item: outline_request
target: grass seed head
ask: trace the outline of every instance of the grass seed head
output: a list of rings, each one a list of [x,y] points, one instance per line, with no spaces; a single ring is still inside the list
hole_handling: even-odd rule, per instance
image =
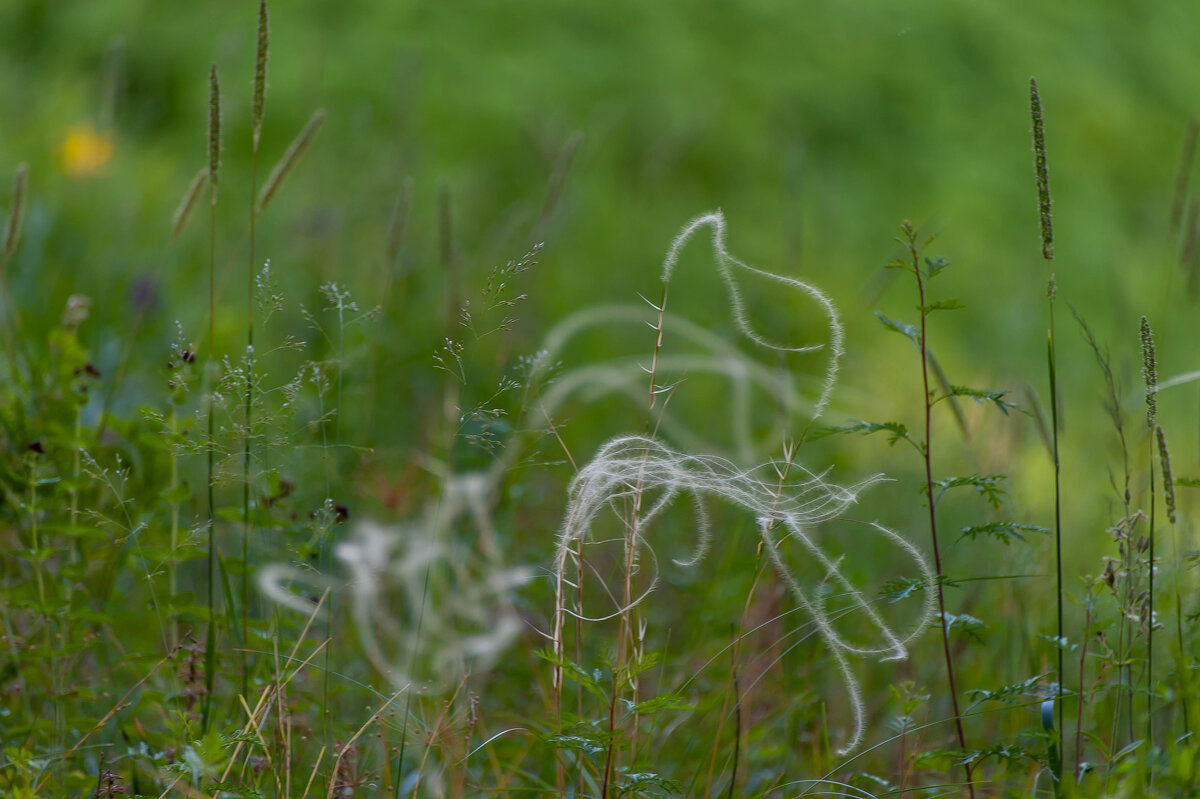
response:
[[[1161,466],[1165,503],[1170,524],[1176,524],[1176,502],[1174,488],[1174,483],[1169,451],[1163,428],[1159,424],[1155,429]]]
[[[1143,358],[1143,375],[1145,387],[1147,410],[1147,424],[1152,430],[1155,426],[1157,407],[1156,395],[1158,388],[1156,357],[1152,331],[1146,317],[1141,317],[1141,329],[1140,336]]]
[[[1051,202],[1049,187],[1043,117],[1040,97],[1035,78],[1030,78],[1030,103],[1033,131],[1033,146],[1035,157],[1035,172],[1038,197],[1043,256],[1048,262],[1054,257]]]
[[[269,46],[269,17],[266,0],[260,0],[257,39],[256,67],[255,71],[252,113],[253,129],[253,150],[257,153],[259,146],[264,109],[267,65]]]
[[[218,175],[220,159],[220,129],[221,123],[219,83],[215,63],[210,70],[210,87],[208,133],[208,177],[212,190],[212,204],[216,204],[218,184]]]

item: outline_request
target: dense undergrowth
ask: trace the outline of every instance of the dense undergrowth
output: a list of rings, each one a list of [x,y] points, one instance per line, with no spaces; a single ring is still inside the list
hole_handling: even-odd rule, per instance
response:
[[[0,792],[9,796],[472,796],[508,793],[577,796],[1183,796],[1197,794],[1197,701],[1195,459],[1168,444],[1196,433],[1185,392],[1200,373],[1159,374],[1160,353],[1189,358],[1187,334],[1147,308],[1140,330],[1093,330],[1049,272],[1014,302],[1050,331],[1044,365],[996,385],[987,363],[937,358],[976,304],[1008,302],[980,290],[959,300],[941,293],[953,265],[930,236],[904,221],[894,242],[878,230],[880,260],[905,279],[879,293],[878,329],[853,339],[836,299],[818,283],[738,259],[737,220],[712,211],[687,222],[624,305],[583,306],[552,325],[538,318],[544,235],[555,219],[580,137],[568,136],[512,257],[483,267],[456,248],[455,196],[442,184],[428,234],[438,242],[435,264],[404,269],[405,244],[414,235],[414,185],[403,182],[372,283],[300,282],[255,233],[312,155],[324,115],[316,110],[288,147],[266,148],[267,15],[262,5],[253,91],[230,120],[214,66],[204,164],[172,220],[187,257],[164,243],[164,261],[191,271],[208,311],[163,333],[146,322],[162,300],[151,283],[135,296],[122,341],[102,358],[89,348],[90,297],[73,293],[62,309],[13,301],[26,217],[40,202],[28,171],[18,166],[0,255],[3,331],[0,598]],[[1048,154],[1034,85],[1034,165],[1026,188],[1041,212],[1041,256],[1054,267]],[[1194,261],[1193,131],[1168,208],[1183,266]],[[843,362],[871,354],[902,363],[881,385],[848,384]],[[236,146],[250,151],[248,197],[227,190],[221,155]],[[1104,390],[1099,398],[1063,384],[1064,360],[1084,357]],[[692,285],[720,286],[730,313],[718,327],[693,303]],[[877,416],[850,420],[839,395],[846,391]],[[377,430],[405,429],[405,449]]]

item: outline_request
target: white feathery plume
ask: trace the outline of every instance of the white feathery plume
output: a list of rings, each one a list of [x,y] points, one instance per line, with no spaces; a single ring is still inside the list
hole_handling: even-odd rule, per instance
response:
[[[830,336],[828,347],[829,357],[822,390],[813,410],[814,420],[824,410],[834,387],[840,359],[844,352],[844,332],[837,309],[827,295],[815,287],[805,282],[747,265],[730,254],[725,243],[725,217],[719,210],[698,216],[685,225],[670,246],[662,266],[662,283],[669,283],[682,248],[695,233],[706,226],[712,229],[712,246],[719,270],[728,288],[734,322],[747,339],[764,348],[784,352],[802,353],[825,349],[827,345],[821,344],[794,347],[771,342],[757,332],[748,319],[734,271],[738,269],[772,280],[807,294],[821,306],[825,314]]]
[[[841,751],[845,754],[860,745],[865,729],[865,713],[857,680],[851,671],[846,655],[877,655],[882,661],[907,658],[906,645],[926,628],[934,613],[933,572],[919,550],[893,531],[874,523],[870,528],[901,548],[914,562],[924,578],[925,599],[921,614],[905,633],[895,633],[879,615],[870,601],[846,579],[838,564],[821,549],[808,531],[843,514],[856,500],[860,491],[884,479],[877,475],[851,486],[841,486],[793,464],[805,477],[782,488],[769,472],[769,465],[747,470],[719,457],[690,455],[673,451],[655,439],[632,435],[609,441],[570,483],[565,521],[558,536],[555,558],[556,596],[553,648],[559,662],[565,657],[564,624],[569,615],[592,623],[616,617],[643,603],[657,587],[657,569],[646,588],[627,605],[603,616],[586,616],[568,609],[567,594],[574,586],[567,575],[588,541],[593,524],[602,510],[611,509],[620,519],[628,501],[638,493],[659,492],[643,509],[636,525],[625,522],[628,547],[647,552],[653,565],[658,560],[644,536],[648,525],[681,494],[690,494],[697,507],[711,497],[740,507],[757,518],[760,534],[775,567],[797,601],[809,613],[838,664],[853,709],[854,732]],[[830,580],[844,587],[854,608],[862,612],[880,634],[880,644],[852,643],[836,631],[823,605],[801,586],[782,556],[777,530],[781,528],[802,545],[807,555],[822,566]],[[712,535],[706,512],[697,513],[697,541],[693,556],[680,565],[696,563],[709,551]],[[563,678],[558,668],[554,680]]]

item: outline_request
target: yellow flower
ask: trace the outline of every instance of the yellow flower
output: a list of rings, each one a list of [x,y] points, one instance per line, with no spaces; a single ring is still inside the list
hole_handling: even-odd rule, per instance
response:
[[[111,159],[115,147],[111,134],[98,131],[89,125],[78,125],[71,128],[64,139],[59,151],[60,158],[67,173],[77,177],[86,177],[95,173]]]

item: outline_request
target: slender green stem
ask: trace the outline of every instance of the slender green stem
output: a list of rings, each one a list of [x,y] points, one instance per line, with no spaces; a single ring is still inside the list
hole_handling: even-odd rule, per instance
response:
[[[925,469],[927,501],[929,513],[929,521],[937,582],[937,595],[942,635],[943,650],[947,671],[950,695],[954,712],[956,731],[960,747],[965,757],[967,749],[949,640],[949,627],[946,615],[943,584],[943,569],[937,533],[936,506],[933,490],[932,465],[932,428],[931,419],[932,403],[929,379],[927,337],[927,307],[915,231],[909,222],[905,222],[904,229],[912,262],[912,271],[916,279],[919,297],[920,317],[919,345],[923,380],[924,432],[924,445],[922,451]],[[974,799],[974,787],[971,764],[964,761],[963,765],[966,775],[969,794]]]
[[[208,540],[207,581],[208,586],[207,601],[209,617],[205,651],[205,690],[202,718],[202,730],[207,732],[210,718],[216,666],[217,620],[215,609],[216,572],[215,521],[215,451],[214,398],[216,387],[215,375],[217,367],[215,356],[215,277],[218,182],[220,156],[220,94],[217,72],[215,64],[210,69],[209,125],[208,138],[210,205],[208,342],[205,380],[207,391],[207,536]]]
[[[214,479],[215,462],[214,417],[214,373],[216,364],[214,356],[215,338],[215,289],[216,205],[215,189],[211,208],[209,282],[210,293],[208,335],[209,345],[206,364],[207,403],[207,439],[206,444],[207,466],[207,540],[208,544],[207,567],[207,587],[208,631],[206,636],[205,671],[206,692],[204,698],[202,728],[207,731],[210,715],[212,690],[215,679],[215,651],[217,620],[215,610],[216,557],[215,538],[215,502]]]
[[[1149,487],[1150,500],[1149,523],[1149,541],[1148,586],[1146,690],[1147,694],[1147,740],[1152,749],[1154,743],[1153,726],[1154,696],[1153,691],[1153,664],[1154,660],[1153,637],[1155,617],[1154,612],[1155,582],[1155,511],[1156,507],[1155,490],[1154,442],[1152,434],[1151,441],[1150,482]]]
[[[170,546],[170,557],[168,561],[168,578],[169,594],[173,601],[178,592],[178,536],[180,516],[180,502],[171,502]],[[171,400],[169,426],[172,442],[170,481],[169,485],[172,491],[179,485],[179,456],[174,444],[175,439],[178,434],[178,412],[176,404]],[[179,640],[178,618],[173,626],[172,646],[177,645]]]
[[[251,441],[253,433],[254,345],[254,273],[255,269],[256,213],[258,151],[258,140],[255,136],[252,158],[249,225],[249,260],[247,272],[247,336],[244,408],[243,467],[243,510],[241,624],[243,640],[247,642],[241,654],[242,696],[248,696],[249,677],[248,648],[248,618],[250,573],[249,554],[249,544],[253,530],[250,512],[250,500],[252,477],[251,471],[252,463]]]
[[[1050,394],[1052,451],[1054,466],[1054,506],[1056,597],[1056,624],[1057,680],[1056,702],[1059,748],[1061,754],[1064,750],[1064,683],[1065,679],[1064,660],[1064,621],[1061,516],[1061,473],[1059,447],[1059,420],[1056,353],[1054,327],[1054,280],[1051,274],[1049,296],[1048,363]],[[1061,773],[1057,778],[1061,785]]]

